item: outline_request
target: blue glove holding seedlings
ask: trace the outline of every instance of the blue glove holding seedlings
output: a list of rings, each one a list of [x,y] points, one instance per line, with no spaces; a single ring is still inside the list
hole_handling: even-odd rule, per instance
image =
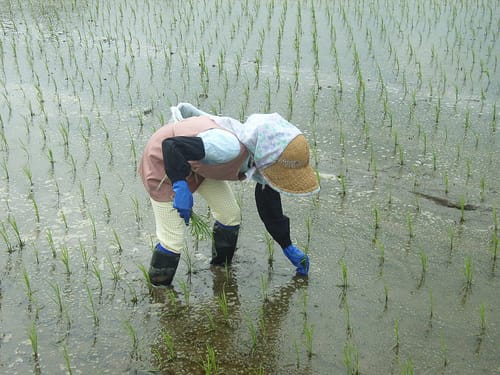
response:
[[[296,268],[296,272],[301,275],[306,276],[308,275],[309,267],[310,263],[309,258],[306,254],[299,249],[293,245],[289,245],[289,246],[283,249],[285,255],[291,262]]]
[[[173,183],[172,187],[175,194],[173,201],[173,207],[179,212],[179,216],[184,219],[186,225],[189,225],[189,222],[192,210],[193,204],[193,197],[191,192],[186,181],[184,180],[179,180]]]

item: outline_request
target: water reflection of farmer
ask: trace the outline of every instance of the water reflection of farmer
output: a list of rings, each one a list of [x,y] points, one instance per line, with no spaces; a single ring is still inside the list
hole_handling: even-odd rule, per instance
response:
[[[218,354],[216,360],[219,372],[229,374],[252,373],[274,373],[281,367],[283,359],[280,355],[278,341],[289,331],[289,327],[283,332],[283,323],[288,316],[291,304],[299,291],[307,289],[307,279],[300,277],[294,277],[284,285],[270,292],[260,306],[251,304],[249,311],[245,311],[248,305],[241,306],[238,288],[238,276],[234,269],[212,268],[213,276],[213,290],[214,300],[203,302],[191,307],[178,305],[175,310],[166,302],[164,290],[152,290],[156,301],[162,310],[157,339],[153,341],[152,350],[155,355],[154,365],[164,374],[205,374],[201,366],[206,360],[207,346],[213,347]],[[216,302],[224,294],[228,299],[228,316],[224,315]],[[171,338],[175,352],[166,346],[164,337],[167,333]],[[301,368],[301,373],[306,374],[308,368]],[[247,328],[250,332],[250,338],[245,335]],[[182,304],[181,300],[175,303]]]
[[[230,264],[236,248],[241,216],[239,208],[228,181],[250,178],[256,181],[255,198],[259,215],[267,230],[283,250],[284,254],[296,268],[297,274],[308,275],[309,257],[293,244],[290,237],[289,218],[283,214],[280,193],[295,195],[307,195],[320,191],[316,176],[309,163],[309,149],[307,141],[299,129],[277,114],[254,114],[243,124],[233,118],[216,116],[205,113],[187,103],[182,103],[172,108],[173,122],[162,127],[153,134],[144,149],[139,169],[144,185],[151,198],[156,224],[156,233],[159,241],[153,252],[149,272],[151,282],[155,285],[169,285],[174,277],[184,243],[184,225],[189,225],[193,204],[192,192],[197,191],[206,201],[214,218],[212,254],[211,264],[218,265]]]

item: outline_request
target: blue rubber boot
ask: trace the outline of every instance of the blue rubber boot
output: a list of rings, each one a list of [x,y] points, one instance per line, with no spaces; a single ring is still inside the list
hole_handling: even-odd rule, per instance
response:
[[[293,245],[289,245],[289,246],[283,249],[284,254],[291,262],[296,268],[296,273],[303,276],[307,276],[308,274],[310,264],[309,257],[303,252],[299,249]]]

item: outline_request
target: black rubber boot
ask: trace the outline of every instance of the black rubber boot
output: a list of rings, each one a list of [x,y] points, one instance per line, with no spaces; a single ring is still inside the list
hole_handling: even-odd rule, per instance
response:
[[[149,277],[152,284],[156,286],[166,286],[170,285],[176,272],[180,258],[180,254],[177,254],[170,252],[162,250],[163,247],[159,244],[157,244],[153,252],[150,265],[149,272]]]
[[[239,229],[239,225],[235,226],[225,226],[220,223],[216,221],[213,228],[212,253],[212,258],[210,263],[213,265],[230,265],[235,251],[238,237]]]

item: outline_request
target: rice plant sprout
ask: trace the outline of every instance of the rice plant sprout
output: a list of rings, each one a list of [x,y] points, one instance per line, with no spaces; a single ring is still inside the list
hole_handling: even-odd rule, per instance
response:
[[[219,369],[218,367],[216,353],[214,349],[211,345],[207,344],[207,350],[206,359],[203,365],[205,372],[206,375],[215,375],[219,373]]]
[[[222,291],[218,299],[218,303],[221,311],[226,322],[228,321],[229,317],[229,306],[226,293],[225,290],[224,286],[222,289]]]
[[[123,324],[125,329],[131,338],[132,340],[132,353],[136,356],[137,356],[138,344],[138,339],[137,334],[135,329],[130,321],[131,320],[125,320]]]
[[[33,357],[34,357],[36,361],[38,358],[39,353],[38,349],[38,332],[37,327],[35,322],[34,320],[28,330],[28,335],[31,345]]]
[[[167,348],[170,360],[172,360],[176,358],[177,356],[175,350],[173,337],[167,332],[164,332],[163,335],[163,341],[165,344]]]
[[[87,283],[85,285],[86,287],[87,295],[89,302],[89,308],[87,305],[86,307],[92,315],[94,326],[98,326],[99,324],[99,317],[97,311],[92,294],[92,293]]]
[[[342,288],[344,293],[345,293],[348,286],[348,269],[344,259],[341,259],[340,261],[341,269],[342,283],[338,286]]]
[[[346,367],[346,375],[360,375],[359,364],[359,354],[357,349],[355,345],[349,340],[344,344],[343,353],[344,363]]]
[[[465,285],[464,289],[467,291],[471,289],[473,281],[473,270],[471,257],[469,255],[465,257],[464,268],[465,281]]]
[[[493,231],[492,238],[492,244],[490,248],[490,251],[492,255],[493,265],[494,265],[497,259],[498,250],[499,240],[498,236],[496,231]]]

